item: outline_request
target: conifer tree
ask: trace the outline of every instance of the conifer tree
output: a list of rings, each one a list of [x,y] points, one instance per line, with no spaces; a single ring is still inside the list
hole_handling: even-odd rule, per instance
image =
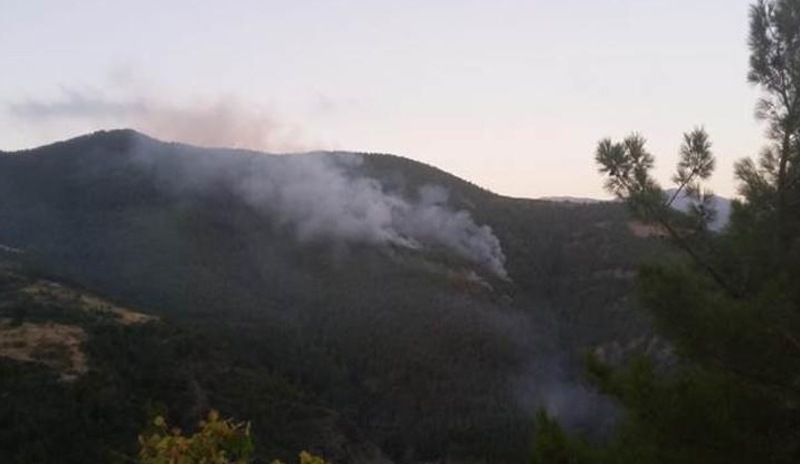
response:
[[[602,390],[618,398],[628,413],[614,441],[587,454],[586,442],[568,438],[545,417],[537,443],[538,463],[543,450],[565,462],[651,463],[800,463],[800,0],[760,0],[750,8],[750,71],[747,79],[762,91],[755,114],[767,125],[767,145],[756,161],[748,159],[737,162],[735,173],[742,198],[735,202],[730,223],[721,233],[712,233],[707,226],[713,217],[712,194],[702,184],[713,172],[714,160],[708,135],[700,128],[685,134],[675,177],[676,191],[668,195],[651,176],[654,159],[641,136],[633,135],[620,142],[604,140],[599,143],[595,157],[608,190],[626,202],[635,216],[660,227],[682,253],[678,260],[645,265],[638,275],[639,302],[653,314],[657,329],[672,341],[678,361],[674,367],[660,366],[645,358],[637,358],[624,367],[606,365],[594,357],[587,358],[587,371]],[[693,205],[689,214],[676,213],[671,206],[679,194],[689,196]]]

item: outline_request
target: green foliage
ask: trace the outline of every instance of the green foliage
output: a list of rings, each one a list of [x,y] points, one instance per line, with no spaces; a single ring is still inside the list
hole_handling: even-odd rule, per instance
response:
[[[325,460],[320,456],[314,455],[306,451],[301,451],[298,456],[298,460],[299,464],[330,464]],[[276,460],[271,463],[274,464],[284,464],[282,461]]]
[[[650,219],[663,212],[663,193],[649,173],[654,164],[654,158],[645,148],[646,140],[638,134],[632,134],[621,142],[615,143],[608,139],[602,140],[598,145],[595,158],[600,167],[600,172],[606,175],[606,188],[618,197],[626,199],[628,204],[637,215]]]
[[[695,201],[692,211],[698,220],[698,227],[702,230],[713,218],[713,212],[708,210],[708,205],[712,195],[709,191],[703,190],[699,182],[710,177],[713,172],[715,164],[708,135],[704,129],[698,128],[683,135],[684,141],[680,149],[680,159],[673,180],[677,187],[669,197],[652,176],[651,171],[654,165],[654,158],[645,148],[646,141],[641,135],[634,134],[615,144],[611,139],[605,139],[599,142],[595,157],[600,173],[606,177],[605,188],[619,198],[624,200],[635,214],[643,220],[669,226],[675,215],[670,209],[675,200],[682,194]]]
[[[618,398],[628,413],[615,438],[598,450],[594,462],[637,463],[791,463],[800,461],[800,422],[796,421],[800,410],[800,296],[796,283],[800,280],[798,245],[800,241],[797,164],[800,132],[800,2],[793,0],[758,1],[751,9],[751,71],[748,78],[765,92],[758,111],[770,123],[770,145],[763,153],[757,166],[751,159],[740,162],[735,169],[745,201],[736,204],[730,226],[721,234],[708,234],[693,225],[707,223],[709,216],[702,208],[706,194],[699,183],[710,175],[714,164],[707,135],[700,129],[686,135],[674,181],[699,203],[690,222],[667,210],[675,196],[649,195],[651,159],[635,154],[644,150],[640,144],[613,144],[606,140],[600,142],[596,159],[611,191],[628,202],[635,212],[662,225],[674,243],[686,252],[684,260],[645,265],[638,274],[639,302],[652,313],[658,330],[672,341],[678,361],[676,365],[660,365],[650,358],[635,358],[623,366],[611,366],[590,355],[585,366],[589,375],[604,392]],[[570,456],[584,456],[580,450],[572,450]]]
[[[222,419],[217,411],[211,410],[205,419],[199,423],[198,430],[190,436],[185,435],[178,427],[170,427],[162,416],[155,417],[147,431],[139,436],[140,447],[137,462],[141,464],[248,464],[254,461],[254,447],[249,423],[235,422],[231,419]],[[298,456],[298,464],[329,464],[321,457],[302,450]],[[284,464],[279,460],[273,460],[271,464]]]
[[[751,53],[748,80],[763,92],[757,107],[757,116],[767,122],[769,145],[762,151],[757,164],[748,158],[736,164],[736,174],[740,182],[740,192],[748,199],[748,203],[761,212],[758,219],[776,222],[779,233],[776,248],[785,251],[788,247],[797,252],[798,244],[797,235],[800,230],[800,3],[796,0],[761,0],[751,6],[749,44]]]
[[[758,0],[757,4],[751,5],[749,43],[751,52],[748,80],[762,89],[764,93],[758,107],[758,115],[768,120],[779,132],[790,131],[796,128],[800,115],[797,114],[800,83],[798,79],[800,75],[800,30],[797,26],[800,21],[800,4],[795,0]]]
[[[153,420],[153,429],[139,436],[140,450],[138,456],[141,464],[246,464],[251,462],[254,449],[250,434],[250,426],[246,423],[236,423],[229,419],[221,419],[218,412],[211,410],[205,420],[200,422],[198,431],[190,436],[184,436],[180,429],[169,427],[163,417],[159,416]]]
[[[600,458],[598,452],[592,449],[588,443],[578,438],[569,437],[555,420],[551,418],[543,411],[538,411],[536,418],[536,433],[531,458],[531,464],[588,464],[597,462]]]

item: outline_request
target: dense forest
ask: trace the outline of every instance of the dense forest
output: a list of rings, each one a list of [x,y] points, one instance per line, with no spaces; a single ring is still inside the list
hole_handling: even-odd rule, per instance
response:
[[[7,367],[27,374],[3,377],[2,390],[17,401],[4,404],[4,417],[19,417],[27,411],[38,421],[10,420],[2,451],[9,462],[79,462],[91,455],[96,460],[135,452],[137,433],[154,413],[188,428],[210,408],[252,423],[257,459],[290,458],[303,448],[337,461],[373,461],[377,457],[408,462],[439,458],[513,461],[528,455],[535,409],[546,405],[574,429],[602,435],[615,407],[597,397],[580,376],[581,350],[604,346],[613,354],[650,346],[653,336],[648,319],[633,310],[629,297],[635,265],[641,257],[665,253],[660,237],[637,233],[621,203],[567,204],[500,197],[426,165],[387,155],[364,155],[345,175],[378,181],[383,189],[411,202],[429,184],[448,191],[447,209],[466,212],[478,224],[488,224],[502,246],[506,279],[438,243],[415,248],[333,240],[329,236],[301,239],[292,225],[242,199],[227,178],[204,180],[196,189],[197,163],[216,163],[214,172],[252,168],[252,164],[272,162],[268,154],[206,150],[158,142],[129,130],[99,133],[31,151],[1,155],[0,243],[14,251],[3,255],[15,279],[38,279],[96,295],[159,318],[142,325],[128,326],[75,318],[72,300],[52,302],[48,311],[9,300],[2,317],[24,325],[53,322],[80,326],[86,331],[87,372],[67,384],[43,364],[4,359]],[[69,435],[43,434],[49,446],[33,446],[46,424],[53,428],[69,424]],[[113,424],[77,413],[107,414]],[[301,156],[323,159],[339,155],[322,153]],[[142,164],[141,155],[157,160],[155,165]],[[102,399],[115,407],[94,404]],[[77,432],[84,440],[67,438]]]
[[[447,192],[445,203],[416,208],[448,219],[442,230],[466,231],[453,246],[419,232],[419,246],[350,241],[324,236],[301,237],[294,222],[243,198],[238,188],[254,171],[268,178],[277,165],[270,155],[249,152],[209,150],[159,142],[132,131],[103,132],[29,151],[0,155],[0,244],[19,251],[4,254],[19,276],[61,283],[158,317],[158,321],[139,326],[84,324],[88,371],[69,384],[40,365],[8,360],[9,367],[38,374],[2,378],[16,402],[4,404],[12,418],[29,409],[84,436],[83,455],[97,458],[136,451],[136,433],[156,411],[186,428],[195,422],[207,407],[252,423],[257,459],[290,458],[302,448],[336,461],[368,461],[377,456],[408,462],[440,458],[514,461],[528,455],[535,410],[546,405],[574,429],[600,436],[614,417],[614,406],[590,389],[579,373],[583,349],[603,347],[614,356],[659,345],[646,316],[634,311],[629,296],[637,260],[666,252],[660,237],[639,233],[620,203],[568,204],[500,197],[429,166],[388,155],[356,155],[361,162],[331,169],[339,153],[297,155],[315,168],[381,187],[377,197],[418,205],[428,185]],[[57,446],[35,447],[25,437],[38,436],[36,423],[10,420],[6,461],[17,462],[48,462],[79,462]],[[487,225],[502,247],[504,277],[458,247],[490,242],[487,230],[471,224]],[[104,411],[120,422],[100,433],[92,423],[62,408]],[[27,323],[42,323],[45,316],[34,308],[23,311],[9,306],[5,317]],[[61,408],[37,400],[30,385],[38,382],[55,398],[69,398]],[[86,404],[103,398],[126,411]]]
[[[742,160],[735,166],[741,194],[726,225],[718,221],[714,198],[704,184],[716,167],[710,135],[700,127],[685,134],[672,189],[662,188],[652,175],[654,160],[642,135],[599,142],[594,158],[609,190],[621,201],[581,203],[509,198],[497,195],[431,166],[393,155],[322,151],[283,157],[245,150],[209,149],[159,141],[132,130],[102,131],[26,151],[0,153],[0,422],[0,461],[12,463],[134,462],[166,441],[137,438],[156,423],[167,438],[167,422],[189,433],[203,417],[202,430],[245,430],[227,417],[248,423],[247,460],[293,462],[302,449],[304,462],[397,462],[676,463],[799,462],[800,276],[800,0],[759,0],[750,8],[750,80],[763,94],[756,110],[767,126],[767,145],[757,160]]]

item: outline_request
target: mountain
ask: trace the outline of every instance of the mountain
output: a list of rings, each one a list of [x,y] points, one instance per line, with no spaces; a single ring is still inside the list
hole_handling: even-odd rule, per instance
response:
[[[544,407],[569,426],[602,436],[616,411],[581,380],[579,361],[584,350],[634,346],[651,336],[648,322],[629,299],[638,262],[664,253],[660,238],[641,234],[618,203],[565,203],[502,197],[438,169],[399,156],[341,152],[320,152],[279,156],[243,150],[211,149],[161,142],[130,130],[103,131],[31,150],[0,153],[0,244],[19,252],[6,254],[18,274],[82,290],[155,319],[140,326],[105,325],[87,333],[84,343],[115,347],[87,350],[85,367],[67,384],[50,375],[44,384],[53,398],[71,398],[78,411],[56,408],[51,419],[82,429],[96,454],[135,451],[136,431],[153,411],[161,411],[188,425],[203,407],[214,406],[226,414],[252,421],[261,459],[288,458],[299,449],[311,449],[340,463],[385,460],[412,462],[436,460],[512,462],[527,456],[533,413]],[[0,416],[13,422],[25,408],[40,409],[19,383],[36,384],[49,366],[6,357],[0,366],[12,373],[36,368],[36,376],[2,376],[0,393],[17,399],[15,409],[4,406]],[[98,437],[85,418],[103,409],[86,396],[91,390],[128,401],[102,416],[111,425]],[[20,460],[6,450],[12,443],[36,450],[33,425],[21,424],[13,436],[0,439],[0,462]],[[6,317],[20,325],[50,313],[34,311]],[[26,456],[25,462],[48,462],[46,457]],[[180,366],[166,373],[164,363]]]

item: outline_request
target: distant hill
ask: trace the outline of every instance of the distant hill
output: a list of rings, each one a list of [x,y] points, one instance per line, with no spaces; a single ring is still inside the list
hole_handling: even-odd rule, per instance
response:
[[[557,202],[569,203],[586,204],[590,204],[599,203],[605,200],[601,200],[590,198],[581,197],[563,196],[548,196],[546,197],[540,197],[541,200]]]
[[[208,149],[162,142],[130,130],[100,132],[30,150],[0,154],[0,244],[23,252],[15,259],[23,274],[71,285],[156,317],[186,340],[201,340],[204,347],[167,355],[167,359],[182,359],[194,374],[177,381],[176,388],[241,419],[253,420],[262,458],[289,457],[295,449],[313,449],[340,462],[370,461],[379,456],[403,462],[482,459],[514,463],[527,456],[532,414],[538,407],[548,408],[567,425],[598,433],[608,429],[612,408],[582,382],[578,363],[582,351],[612,344],[623,346],[650,335],[648,321],[629,301],[633,272],[640,261],[664,253],[660,238],[633,233],[626,210],[617,202],[574,203],[506,198],[437,169],[396,155],[326,152],[279,156],[242,150]],[[197,402],[179,400],[160,387],[153,401],[182,419],[194,414]],[[90,353],[87,373],[98,372],[91,387],[104,392],[115,379],[103,375],[109,368],[93,364]],[[126,374],[159,381],[163,373],[143,359]]]
[[[714,196],[712,206],[716,212],[716,216],[710,225],[711,230],[720,231],[727,225],[731,212],[731,200],[723,197]],[[541,197],[540,200],[550,201],[571,204],[593,204],[603,202],[604,200],[580,197],[562,196],[552,196],[548,197]],[[691,206],[697,202],[684,193],[675,198],[672,205],[674,209],[684,212],[690,212]],[[673,188],[665,191],[666,198],[670,200],[677,190]]]
[[[712,206],[716,213],[714,220],[709,224],[710,230],[721,231],[728,223],[731,212],[731,200],[723,197],[714,196],[712,202]],[[681,193],[673,202],[673,208],[685,212],[689,212],[695,201],[689,197],[685,193]],[[670,199],[675,194],[676,189],[670,189],[665,192]]]

